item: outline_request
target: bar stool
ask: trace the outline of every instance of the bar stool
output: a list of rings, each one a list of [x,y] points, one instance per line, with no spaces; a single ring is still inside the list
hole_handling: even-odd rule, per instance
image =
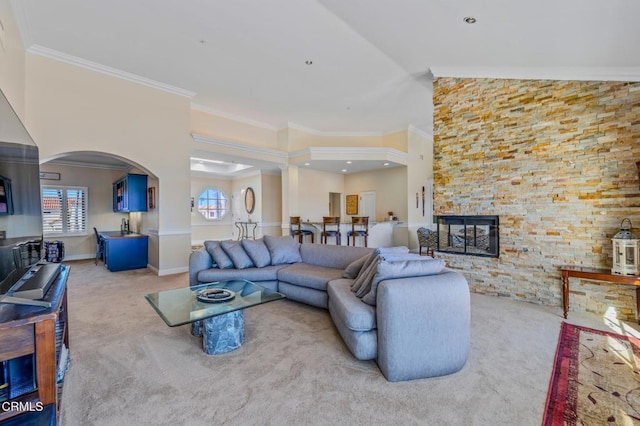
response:
[[[361,217],[353,216],[352,219],[352,230],[347,232],[347,245],[349,245],[349,237],[353,238],[352,239],[353,245],[355,248],[355,241],[356,237],[364,237],[364,247],[368,247],[368,225],[369,217]]]
[[[311,243],[314,243],[314,232],[310,230],[302,229],[301,225],[301,221],[299,216],[295,217],[290,217],[290,235],[293,237],[298,236],[300,243],[303,243],[304,236],[311,235]]]
[[[321,234],[321,243],[327,244],[327,237],[335,237],[336,241],[336,245],[341,245],[340,219],[339,217],[323,217],[323,230]]]

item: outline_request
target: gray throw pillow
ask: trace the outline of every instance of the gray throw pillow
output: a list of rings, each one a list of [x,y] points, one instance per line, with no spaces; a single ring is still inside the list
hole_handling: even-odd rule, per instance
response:
[[[343,278],[353,279],[357,278],[358,275],[364,265],[371,255],[367,254],[349,264],[345,269],[343,273]]]
[[[219,242],[215,241],[204,241],[205,248],[209,253],[219,269],[229,269],[234,267],[233,262],[222,248]]]
[[[300,243],[296,240],[288,236],[279,237],[266,235],[263,238],[271,257],[271,264],[274,265],[296,263],[302,261],[299,248],[300,248]]]
[[[254,263],[245,251],[240,241],[225,241],[220,244],[223,249],[232,261],[235,268],[238,269],[244,269],[254,267]]]
[[[256,267],[263,267],[271,265],[271,259],[269,251],[262,238],[257,240],[243,239],[242,242],[242,246],[246,252],[253,262]]]
[[[376,305],[377,288],[380,282],[384,280],[432,275],[439,274],[445,267],[444,260],[427,258],[423,260],[406,260],[394,262],[382,261],[377,264],[376,272],[372,280],[369,292],[362,297],[362,301],[370,305]]]

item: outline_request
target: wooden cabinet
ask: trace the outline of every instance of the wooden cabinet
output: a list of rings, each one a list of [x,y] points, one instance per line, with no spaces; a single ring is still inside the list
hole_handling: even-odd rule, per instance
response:
[[[148,263],[148,235],[133,233],[123,233],[116,231],[100,232],[100,234],[104,239],[105,266],[112,272],[142,268],[146,268]]]
[[[113,183],[113,208],[114,212],[145,212],[148,210],[147,203],[147,182],[148,176],[139,174],[128,174]]]
[[[63,380],[57,381],[58,369],[63,345],[69,348],[66,285],[69,270],[69,266],[61,265],[61,272],[49,289],[44,299],[52,304],[50,308],[9,304],[0,304],[0,361],[4,361],[27,355],[33,355],[35,363],[35,390],[10,400],[5,404],[9,409],[0,411],[0,421],[16,416],[24,412],[29,407],[35,407],[35,412],[41,412],[36,408],[52,405],[58,413]],[[47,413],[42,410],[43,416]]]

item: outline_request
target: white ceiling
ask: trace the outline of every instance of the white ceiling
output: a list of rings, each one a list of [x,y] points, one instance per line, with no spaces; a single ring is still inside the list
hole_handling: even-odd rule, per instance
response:
[[[413,127],[431,134],[432,128],[431,70],[437,75],[509,76],[582,79],[588,75],[615,76],[636,80],[640,75],[640,0],[540,0],[533,2],[497,0],[183,0],[12,0],[26,47],[33,52],[55,52],[125,72],[195,94],[191,100],[195,105],[275,129],[293,125],[324,134],[384,134]],[[478,18],[472,26],[462,21],[465,15]]]

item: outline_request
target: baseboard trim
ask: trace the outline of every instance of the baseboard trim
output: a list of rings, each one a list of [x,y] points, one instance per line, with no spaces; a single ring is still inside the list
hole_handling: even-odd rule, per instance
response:
[[[188,266],[166,269],[158,270],[148,265],[148,266],[156,271],[158,276],[170,275],[188,272]]]

